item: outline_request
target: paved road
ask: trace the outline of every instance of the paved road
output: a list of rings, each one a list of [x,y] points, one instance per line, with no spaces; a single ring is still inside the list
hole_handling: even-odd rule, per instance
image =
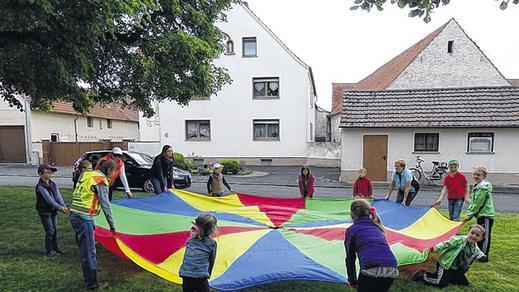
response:
[[[269,171],[268,175],[256,177],[228,177],[228,180],[234,189],[239,192],[268,196],[281,197],[299,197],[299,191],[296,184],[296,178],[299,171],[298,167],[250,167],[253,171],[264,172]],[[338,182],[339,169],[335,168],[312,168],[316,181],[316,197],[330,197],[337,198],[350,196],[352,191],[350,187]],[[32,187],[35,185],[38,178],[35,167],[22,166],[22,165],[6,167],[5,165],[0,165],[0,186],[21,186]],[[500,212],[514,212],[519,213],[519,193],[494,193],[494,202],[496,210]],[[421,190],[413,205],[420,206],[427,206],[434,202],[439,194],[439,190],[435,189],[431,190],[426,188]],[[60,168],[54,179],[60,187],[68,188],[72,188],[72,182],[70,178],[71,168]],[[199,193],[206,193],[206,177],[199,176],[195,176],[193,185],[188,190]],[[376,197],[381,198],[385,193],[385,188],[375,188],[374,193]],[[446,201],[439,207],[446,208]],[[395,198],[397,192],[393,192],[392,198]]]

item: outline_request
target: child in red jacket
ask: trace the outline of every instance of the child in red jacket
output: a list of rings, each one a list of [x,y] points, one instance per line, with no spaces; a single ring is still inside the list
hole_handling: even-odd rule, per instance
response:
[[[300,174],[298,180],[300,192],[301,197],[304,198],[308,197],[312,198],[314,193],[314,178],[308,166],[303,166],[301,169]]]
[[[353,188],[353,197],[358,198],[370,199],[373,198],[372,195],[372,186],[370,181],[366,175],[367,175],[367,170],[364,168],[360,168],[359,171],[359,176],[355,182]]]

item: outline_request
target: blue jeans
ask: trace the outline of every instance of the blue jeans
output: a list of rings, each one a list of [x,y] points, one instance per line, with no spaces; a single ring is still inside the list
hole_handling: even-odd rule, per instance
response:
[[[45,251],[48,252],[59,249],[57,245],[57,215],[56,213],[44,214],[38,213],[45,231]]]
[[[160,181],[160,179],[155,178],[151,178],[151,180],[154,190],[155,194],[159,194],[164,192],[164,188],[165,188],[164,184]]]
[[[94,288],[98,287],[96,271],[96,252],[94,234],[94,221],[85,219],[76,213],[71,211],[70,219],[75,235],[76,242],[79,248],[85,288]]]
[[[464,201],[463,197],[458,199],[448,199],[448,203],[449,219],[452,220],[459,221]]]

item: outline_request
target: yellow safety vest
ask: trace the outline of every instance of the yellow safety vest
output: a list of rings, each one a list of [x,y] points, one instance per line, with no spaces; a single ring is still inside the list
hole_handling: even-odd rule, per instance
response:
[[[72,203],[69,211],[75,212],[81,214],[92,216],[97,216],[100,211],[100,206],[99,197],[95,190],[94,186],[102,183],[108,186],[108,181],[105,175],[98,171],[87,171],[89,172],[84,172],[77,183],[72,195]]]

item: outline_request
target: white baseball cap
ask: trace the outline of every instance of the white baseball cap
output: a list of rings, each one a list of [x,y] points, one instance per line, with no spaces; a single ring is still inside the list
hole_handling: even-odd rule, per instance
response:
[[[117,155],[123,155],[123,153],[121,149],[122,148],[117,147],[113,147],[112,150],[112,154]]]
[[[223,168],[223,164],[222,166],[220,163],[216,163],[213,165],[213,169]]]

